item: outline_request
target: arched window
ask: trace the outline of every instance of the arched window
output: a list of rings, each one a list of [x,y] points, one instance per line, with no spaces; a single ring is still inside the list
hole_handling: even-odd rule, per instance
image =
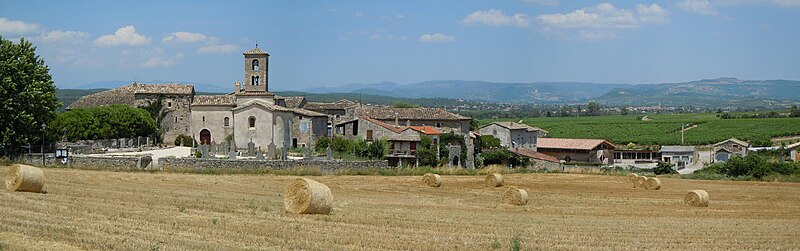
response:
[[[256,121],[255,117],[250,117],[249,120],[249,127],[251,128],[255,128],[255,123]]]
[[[257,77],[253,76],[251,78],[251,85],[255,85],[256,82],[255,79]]]
[[[257,71],[259,70],[259,61],[255,59],[252,62],[252,70]]]
[[[229,119],[230,118],[226,117],[224,119],[224,126],[227,127],[229,126]]]

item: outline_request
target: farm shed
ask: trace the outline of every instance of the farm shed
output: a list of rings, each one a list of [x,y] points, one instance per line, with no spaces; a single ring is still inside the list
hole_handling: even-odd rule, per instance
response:
[[[798,142],[787,146],[787,148],[790,152],[791,159],[796,162],[800,162],[800,155],[798,155],[798,150],[800,147],[800,142]]]
[[[732,157],[737,156],[746,156],[748,153],[748,149],[751,145],[747,142],[739,140],[735,138],[731,138],[713,145],[713,162],[724,162]]]
[[[672,163],[676,164],[677,169],[682,169],[688,164],[695,163],[698,159],[698,154],[694,146],[662,146],[660,151],[662,158],[664,162]]]
[[[606,140],[598,139],[581,139],[559,138],[539,138],[537,145],[537,151],[549,155],[565,162],[579,162],[596,163],[609,164],[613,163],[614,153],[615,146]]]

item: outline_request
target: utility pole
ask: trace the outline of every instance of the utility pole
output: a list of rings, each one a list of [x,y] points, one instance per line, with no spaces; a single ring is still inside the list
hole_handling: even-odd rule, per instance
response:
[[[681,130],[681,145],[684,145],[684,130],[685,132],[684,126],[686,125],[682,125]]]
[[[41,146],[42,162],[42,166],[45,166],[45,152],[44,148],[45,140],[45,134],[46,124],[42,123],[41,125],[42,133],[42,142]]]

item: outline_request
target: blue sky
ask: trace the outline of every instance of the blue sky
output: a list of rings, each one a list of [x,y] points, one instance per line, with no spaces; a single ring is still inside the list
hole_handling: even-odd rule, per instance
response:
[[[57,86],[69,88],[96,81],[127,80],[161,80],[203,83],[232,88],[233,82],[243,80],[242,52],[256,45],[270,53],[270,88],[287,90],[387,81],[401,83],[451,79],[502,82],[568,81],[639,84],[688,81],[706,78],[735,77],[742,79],[800,79],[800,0],[584,1],[530,0],[498,1],[440,0],[430,1],[0,1],[0,35],[7,39],[23,37],[32,41],[50,68]]]

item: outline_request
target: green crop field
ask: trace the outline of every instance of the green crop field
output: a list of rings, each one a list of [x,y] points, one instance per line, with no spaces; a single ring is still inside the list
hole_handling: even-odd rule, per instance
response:
[[[533,126],[543,128],[549,132],[548,136],[558,138],[588,138],[605,139],[617,144],[626,144],[630,142],[642,145],[673,145],[680,144],[681,138],[681,125],[690,124],[696,126],[685,131],[685,140],[688,145],[699,145],[712,144],[730,138],[737,138],[741,140],[767,142],[773,137],[790,136],[800,135],[800,118],[765,118],[743,119],[719,119],[714,113],[705,114],[660,114],[648,115],[651,120],[642,122],[637,115],[621,116],[567,117],[540,117],[523,119],[523,123]],[[502,120],[485,119],[480,121],[481,126],[495,121],[518,121],[514,119]]]

